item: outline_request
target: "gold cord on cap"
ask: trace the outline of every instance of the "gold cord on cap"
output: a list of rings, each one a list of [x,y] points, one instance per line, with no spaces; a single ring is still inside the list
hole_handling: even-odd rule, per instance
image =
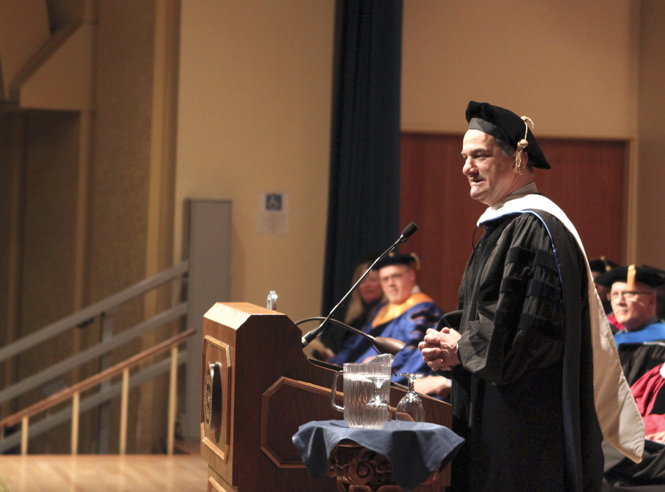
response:
[[[631,265],[628,267],[627,276],[627,291],[636,291],[635,282],[636,269],[635,265]]]
[[[530,124],[532,128],[535,127],[532,120],[526,116],[522,116],[521,118],[525,123],[525,137],[518,142],[517,147],[515,162],[515,170],[520,176],[523,172],[522,154],[524,150],[528,145],[527,136],[528,136],[529,124]]]

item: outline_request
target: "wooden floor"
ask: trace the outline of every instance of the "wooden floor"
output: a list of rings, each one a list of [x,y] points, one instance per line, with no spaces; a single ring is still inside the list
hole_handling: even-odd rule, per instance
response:
[[[0,456],[0,492],[148,492],[205,492],[207,488],[207,464],[200,455],[176,455],[172,456],[158,455],[81,455],[77,456],[57,455],[48,455],[8,456]]]

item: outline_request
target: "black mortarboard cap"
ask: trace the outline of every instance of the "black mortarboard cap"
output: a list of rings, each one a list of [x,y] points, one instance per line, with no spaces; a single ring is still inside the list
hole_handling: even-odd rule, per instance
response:
[[[411,263],[415,263],[415,269],[419,271],[420,265],[420,261],[418,257],[415,253],[405,254],[395,253],[391,253],[381,260],[375,265],[375,269],[380,269],[388,266],[401,264],[406,265],[411,265]]]
[[[589,263],[591,271],[594,272],[604,273],[610,270],[615,267],[619,266],[618,264],[612,261],[607,259],[603,256],[595,259],[589,260]]]
[[[634,282],[638,282],[652,287],[656,287],[665,284],[665,278],[656,268],[645,266],[637,267],[632,265],[630,266],[622,266],[616,267],[598,276],[594,281],[598,284],[610,288],[614,282],[625,282],[630,283],[629,276],[633,276],[629,271],[634,270]],[[628,290],[634,290],[630,286]]]
[[[489,134],[517,149],[519,141],[525,138],[525,131],[528,145],[525,149],[529,157],[529,164],[536,168],[551,169],[531,130],[526,131],[526,122],[516,114],[506,109],[486,103],[470,101],[466,110],[466,118],[469,123],[469,129],[479,130]]]

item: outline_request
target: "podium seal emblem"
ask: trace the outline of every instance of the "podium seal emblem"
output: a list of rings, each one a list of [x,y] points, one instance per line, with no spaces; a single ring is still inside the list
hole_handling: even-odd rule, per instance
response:
[[[204,399],[203,403],[205,424],[206,430],[211,431],[216,431],[220,430],[221,425],[222,393],[220,367],[220,363],[210,363],[206,372],[204,387]]]

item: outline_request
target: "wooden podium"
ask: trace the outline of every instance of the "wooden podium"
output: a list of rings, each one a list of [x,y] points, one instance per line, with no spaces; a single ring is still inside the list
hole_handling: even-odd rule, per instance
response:
[[[291,440],[300,425],[315,420],[343,419],[342,414],[331,407],[330,395],[335,369],[307,358],[302,351],[301,338],[302,332],[286,315],[247,303],[217,303],[204,315],[203,330],[201,453],[208,464],[208,492],[260,492],[270,491],[336,492],[336,481],[326,475],[312,480]],[[451,427],[451,407],[446,403],[423,396],[428,421]],[[391,406],[395,407],[408,389],[394,384],[391,389]],[[436,483],[426,488],[435,490],[450,483],[450,466],[440,474]],[[337,396],[341,405],[342,393],[338,391]]]

